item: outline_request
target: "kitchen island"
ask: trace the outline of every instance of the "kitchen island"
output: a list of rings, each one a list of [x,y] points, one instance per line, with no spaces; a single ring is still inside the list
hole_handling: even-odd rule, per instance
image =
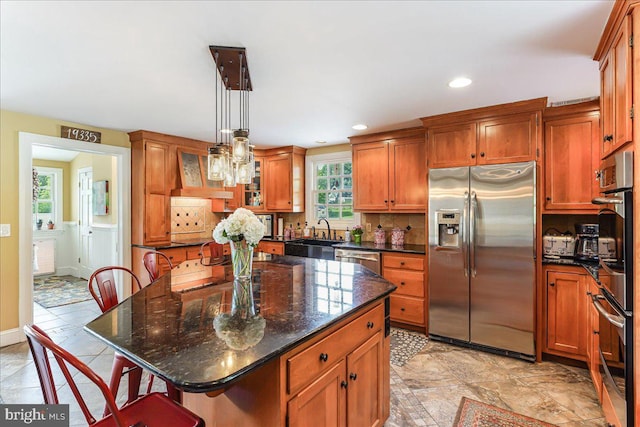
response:
[[[178,274],[170,272],[85,326],[86,330],[152,373],[171,382],[182,391],[183,404],[198,414],[211,426],[241,426],[327,425],[376,425],[382,425],[389,415],[389,294],[395,290],[394,285],[358,265],[333,261],[260,254],[254,261],[253,274],[254,297],[258,321],[230,334],[214,330],[214,320],[230,311],[233,279],[230,265],[204,266],[197,260],[186,261]]]

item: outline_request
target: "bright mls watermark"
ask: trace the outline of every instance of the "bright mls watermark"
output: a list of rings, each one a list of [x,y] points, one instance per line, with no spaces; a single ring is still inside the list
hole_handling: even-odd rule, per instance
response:
[[[69,427],[69,404],[50,405],[44,404],[0,404],[0,425],[8,427],[20,426],[41,427]]]

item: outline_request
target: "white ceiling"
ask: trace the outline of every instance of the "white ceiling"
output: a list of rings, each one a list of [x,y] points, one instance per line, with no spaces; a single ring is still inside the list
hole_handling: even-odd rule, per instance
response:
[[[32,147],[32,159],[50,160],[66,162],[69,162],[79,155],[79,151],[74,151],[61,149],[50,147],[35,145],[35,143]]]
[[[339,1],[331,2],[299,1],[219,2],[197,1],[40,1],[0,1],[0,106],[4,109],[124,131],[143,129],[209,141],[214,141],[214,64],[207,46],[213,45],[246,47],[253,90],[250,101],[250,138],[259,147],[290,145],[317,147],[317,139],[332,144],[348,142],[348,136],[421,124],[418,117],[545,96],[552,102],[597,96],[599,92],[598,64],[591,59],[614,2],[610,1]],[[469,88],[453,90],[446,83],[461,74],[474,80]],[[357,122],[370,125],[367,131],[355,131],[350,127]]]

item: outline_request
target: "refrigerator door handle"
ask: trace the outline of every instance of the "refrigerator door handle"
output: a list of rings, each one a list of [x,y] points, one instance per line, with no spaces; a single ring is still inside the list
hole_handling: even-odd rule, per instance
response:
[[[464,197],[464,206],[462,214],[462,222],[461,226],[462,230],[462,237],[461,235],[462,245],[463,267],[465,277],[468,277],[469,273],[469,266],[468,243],[468,229],[467,231],[468,224],[467,217],[469,210],[469,192],[465,190]]]
[[[470,272],[472,277],[476,277],[476,237],[476,233],[477,197],[476,193],[475,191],[471,193],[470,210],[470,230],[469,234],[470,250]]]

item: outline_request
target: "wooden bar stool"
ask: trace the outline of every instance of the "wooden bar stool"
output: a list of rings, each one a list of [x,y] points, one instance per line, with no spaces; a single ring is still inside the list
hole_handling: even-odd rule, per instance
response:
[[[45,404],[59,404],[58,398],[49,360],[47,350],[53,354],[89,425],[99,427],[122,427],[137,426],[160,427],[164,426],[181,427],[204,427],[204,421],[182,406],[160,393],[147,394],[118,408],[114,396],[109,388],[97,374],[81,361],[63,348],[54,343],[44,331],[35,325],[25,325],[24,329],[38,374]],[[109,414],[98,420],[92,415],[77,386],[71,374],[67,365],[71,365],[95,384],[101,391],[105,399]]]

